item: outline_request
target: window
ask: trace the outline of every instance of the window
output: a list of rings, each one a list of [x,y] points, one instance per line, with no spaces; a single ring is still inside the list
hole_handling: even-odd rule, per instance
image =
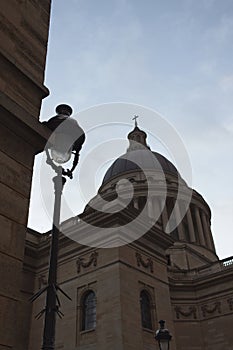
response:
[[[142,326],[143,328],[152,329],[152,325],[151,306],[151,298],[149,294],[146,290],[142,290],[140,294],[140,298],[141,314],[141,320]]]
[[[96,326],[96,297],[94,292],[90,290],[89,291],[85,293],[82,299],[81,307],[82,317],[82,328],[81,326],[82,331],[87,330],[94,329]]]

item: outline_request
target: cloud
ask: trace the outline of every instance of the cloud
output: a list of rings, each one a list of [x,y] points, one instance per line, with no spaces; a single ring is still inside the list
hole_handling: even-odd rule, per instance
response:
[[[232,92],[233,88],[233,74],[228,75],[224,76],[220,79],[219,84],[220,88],[224,91],[222,92]]]
[[[233,18],[232,14],[227,14],[225,13],[220,15],[218,19],[213,22],[210,26],[206,27],[204,32],[203,35],[203,42],[208,49],[213,49],[218,50],[222,48],[226,45],[228,45],[229,41],[231,41],[232,37],[233,25]]]

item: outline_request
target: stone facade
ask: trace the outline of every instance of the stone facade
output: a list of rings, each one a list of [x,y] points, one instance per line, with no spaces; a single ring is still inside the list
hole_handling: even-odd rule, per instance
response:
[[[1,167],[0,182],[0,222],[1,230],[0,253],[0,335],[0,349],[10,349],[25,350],[28,346],[28,341],[31,313],[31,306],[28,302],[28,295],[22,277],[27,219],[28,212],[34,155],[43,148],[47,134],[47,130],[41,126],[38,120],[42,98],[48,95],[48,89],[43,85],[50,10],[50,1],[34,1],[4,0],[1,2],[0,13],[1,28],[0,35],[0,110],[1,116],[0,139],[0,163]]]
[[[167,190],[165,200],[161,209],[162,190],[165,184],[161,179],[161,172],[151,158],[153,152],[143,154],[143,164],[149,166],[153,163],[149,172],[150,196],[146,201],[148,182],[141,170],[129,166],[129,155],[125,156],[126,162],[116,160],[106,174],[98,195],[91,200],[81,215],[68,220],[61,225],[58,278],[60,287],[73,299],[68,301],[61,293],[63,318],[57,320],[56,349],[106,350],[110,348],[117,350],[149,350],[156,349],[154,330],[158,328],[158,320],[165,319],[168,328],[172,334],[171,350],[231,350],[233,343],[231,328],[233,320],[233,258],[220,261],[216,254],[210,226],[211,213],[208,205],[200,194],[195,191],[191,192],[191,200],[182,221],[170,232],[166,232],[167,224],[172,212],[177,194],[176,190],[179,182],[182,195],[175,213],[175,221],[181,213],[181,207],[188,198],[189,188],[173,166],[161,156],[157,156],[165,174]],[[32,294],[47,284],[50,233],[41,236],[29,230],[27,238],[24,271],[29,288],[28,292]],[[83,329],[83,299],[88,291],[94,291],[96,299],[96,326],[89,329]],[[43,328],[43,316],[38,320],[32,318],[30,340],[30,349],[39,350]],[[128,178],[133,185],[134,191],[133,198],[126,208],[115,213],[106,212],[106,208],[119,209],[130,193],[127,182],[121,184],[117,189],[119,201],[115,202],[117,181]],[[150,325],[145,327],[142,321],[141,291],[150,295]],[[42,296],[33,303],[33,315],[38,315],[44,308],[45,298]],[[131,231],[125,225],[137,219],[137,223]],[[152,225],[147,226],[156,215],[160,206],[161,213]],[[124,238],[137,237],[125,243]],[[107,228],[114,228],[109,237]],[[130,132],[130,140],[134,137],[134,132]],[[135,135],[141,134],[138,127]],[[129,148],[127,152],[136,151]],[[107,201],[103,205],[102,198]],[[138,220],[140,213],[144,215]]]
[[[163,248],[173,243],[171,238],[161,236],[161,231],[154,229],[140,240],[122,247],[102,249],[88,248],[77,243],[62,235],[60,241],[58,281],[61,288],[71,297],[72,301],[67,300],[61,293],[63,319],[57,318],[56,336],[57,344],[57,349],[121,349],[155,349],[154,330],[159,319],[166,319],[167,326],[173,335],[171,349],[216,350],[231,349],[233,342],[231,328],[233,317],[233,299],[232,288],[233,260],[217,261],[211,264],[204,263],[202,267],[191,269],[178,269],[173,266],[168,266],[166,256],[169,249],[162,254],[162,246],[158,247],[158,238],[162,241]],[[50,239],[49,235],[35,239],[35,233],[28,233],[28,246],[25,258],[25,274],[31,273],[30,292],[34,292],[46,285],[47,279],[47,264]],[[97,322],[96,329],[85,331],[81,331],[81,305],[82,295],[90,289],[95,291],[97,303]],[[141,324],[140,299],[140,293],[141,289],[146,289],[152,297],[152,303],[151,307],[153,330],[143,328]],[[39,320],[32,318],[30,342],[30,349],[39,350],[42,337],[43,321],[43,315]],[[37,315],[45,307],[45,300],[42,295],[33,305],[33,316]]]

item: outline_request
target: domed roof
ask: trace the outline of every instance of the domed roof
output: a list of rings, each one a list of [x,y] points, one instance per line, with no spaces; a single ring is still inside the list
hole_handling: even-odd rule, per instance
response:
[[[143,170],[155,170],[159,171],[163,170],[164,173],[170,173],[178,177],[178,172],[175,166],[166,158],[157,152],[153,152],[149,150],[137,149],[138,150],[133,150],[129,152],[129,151],[124,154],[115,160],[109,168],[106,173],[103,180],[103,184],[107,183],[110,179],[114,177],[130,171],[138,170],[142,169]]]
[[[127,152],[116,159],[107,171],[105,175],[103,180],[102,185],[108,182],[112,178],[120,175],[124,173],[136,170],[154,170],[161,171],[161,170],[165,173],[169,173],[178,176],[178,172],[176,168],[170,161],[160,154],[156,152],[152,152],[146,142],[147,136],[145,132],[139,129],[137,124],[135,120],[135,129],[128,134],[129,143],[130,143]]]

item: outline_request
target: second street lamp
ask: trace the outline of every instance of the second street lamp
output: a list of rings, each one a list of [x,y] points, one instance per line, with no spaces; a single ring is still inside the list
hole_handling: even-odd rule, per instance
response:
[[[155,334],[155,338],[158,342],[159,348],[159,350],[169,350],[170,346],[170,341],[172,337],[168,330],[168,329],[165,328],[165,322],[164,320],[160,320],[159,322],[160,326],[160,329],[157,330]]]
[[[84,132],[78,124],[76,120],[69,117],[72,113],[72,108],[65,104],[57,106],[56,111],[57,115],[44,123],[52,132],[45,148],[47,158],[47,162],[52,168],[56,172],[56,176],[53,178],[55,195],[53,220],[51,244],[48,282],[47,286],[34,295],[30,300],[33,301],[46,291],[46,304],[45,309],[38,314],[38,317],[45,313],[43,340],[42,350],[53,350],[55,347],[55,334],[56,314],[61,317],[62,313],[59,309],[60,303],[57,293],[59,291],[69,298],[61,289],[57,283],[57,268],[58,252],[59,230],[60,218],[61,198],[63,187],[66,181],[65,175],[71,179],[72,179],[74,170],[78,163],[79,153],[85,140],[85,136]],[[74,159],[71,169],[64,170],[60,164],[63,164],[70,160],[73,153]]]

